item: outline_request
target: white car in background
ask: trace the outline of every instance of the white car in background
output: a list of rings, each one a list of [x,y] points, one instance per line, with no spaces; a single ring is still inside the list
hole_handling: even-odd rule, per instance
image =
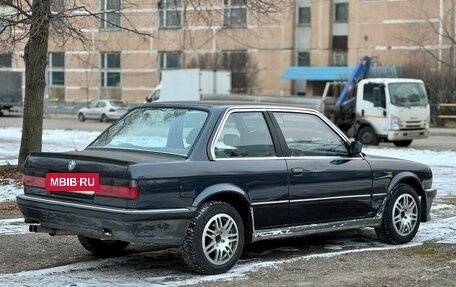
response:
[[[117,120],[129,110],[128,106],[125,102],[118,100],[111,100],[97,100],[93,101],[86,107],[81,108],[77,113],[78,119],[82,122],[88,119],[92,119],[99,120],[102,122],[107,122],[113,120]]]

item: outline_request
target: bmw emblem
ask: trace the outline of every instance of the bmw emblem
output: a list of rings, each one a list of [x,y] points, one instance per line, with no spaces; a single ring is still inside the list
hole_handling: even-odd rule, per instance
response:
[[[68,170],[71,171],[76,167],[76,162],[75,160],[71,160],[68,165]]]

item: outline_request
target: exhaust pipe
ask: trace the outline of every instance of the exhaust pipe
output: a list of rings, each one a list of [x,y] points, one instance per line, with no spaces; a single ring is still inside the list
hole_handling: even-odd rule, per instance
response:
[[[75,234],[69,231],[60,230],[44,227],[39,224],[31,224],[33,225],[29,225],[29,232],[38,233],[47,233],[52,236],[65,235],[75,235]]]

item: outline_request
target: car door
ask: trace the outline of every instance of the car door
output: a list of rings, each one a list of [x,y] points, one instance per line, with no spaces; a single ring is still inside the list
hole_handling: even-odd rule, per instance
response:
[[[386,102],[385,85],[382,83],[369,82],[361,86],[360,89],[362,89],[361,95],[358,96],[357,101],[358,111],[360,115],[360,118],[369,121],[375,129],[378,134],[388,134],[389,126],[386,106]]]
[[[99,101],[95,109],[94,110],[94,118],[99,119],[101,119],[102,115],[105,111],[107,105],[105,101]]]
[[[289,216],[290,224],[294,225],[354,219],[366,217],[371,203],[372,189],[372,175],[370,166],[361,155],[350,156],[346,147],[346,140],[339,134],[317,113],[305,112],[273,112],[272,117],[279,128],[279,132],[283,137],[283,145],[288,149],[283,151],[286,159],[289,182],[289,193],[290,207]]]
[[[212,164],[212,170],[218,174],[214,181],[226,183],[235,186],[247,194],[251,204],[256,229],[261,229],[288,225],[288,181],[286,163],[279,148],[274,142],[270,127],[270,120],[263,111],[234,111],[225,116],[212,148],[212,153],[215,160]]]
[[[85,113],[85,117],[88,119],[94,119],[96,115],[95,110],[98,104],[98,101],[92,101],[88,106]]]

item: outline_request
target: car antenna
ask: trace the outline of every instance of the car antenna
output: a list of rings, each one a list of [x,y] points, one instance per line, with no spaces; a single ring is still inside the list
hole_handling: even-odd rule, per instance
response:
[[[78,150],[75,143],[74,138],[72,133],[70,133],[72,141],[74,148],[75,151],[79,151]]]

